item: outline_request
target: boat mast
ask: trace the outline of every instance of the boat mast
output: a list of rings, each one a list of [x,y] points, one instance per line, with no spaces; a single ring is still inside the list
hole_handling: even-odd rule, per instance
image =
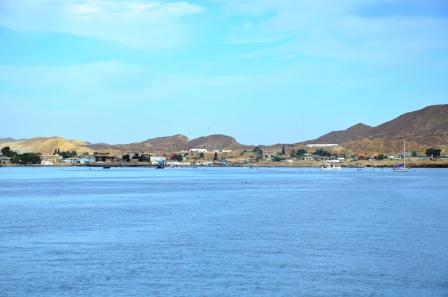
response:
[[[403,165],[405,169],[406,167],[406,140],[404,140],[404,146],[403,153],[404,163]]]

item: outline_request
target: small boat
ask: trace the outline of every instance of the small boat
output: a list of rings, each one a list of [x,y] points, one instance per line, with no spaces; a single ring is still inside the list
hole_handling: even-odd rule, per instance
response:
[[[399,164],[392,169],[396,172],[408,172],[409,170],[410,169],[406,167],[406,140],[404,140],[403,149],[403,164]]]
[[[164,169],[165,167],[165,162],[164,161],[160,161],[156,167],[156,169]]]
[[[110,169],[112,167],[108,166],[103,166],[103,169]]]
[[[331,164],[332,163],[328,163],[321,165],[321,170],[329,171],[332,170],[340,170],[343,168],[339,165]]]

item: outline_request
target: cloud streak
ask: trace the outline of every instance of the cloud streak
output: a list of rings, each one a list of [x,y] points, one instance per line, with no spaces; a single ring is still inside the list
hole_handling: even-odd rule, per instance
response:
[[[83,36],[93,37],[122,44],[136,49],[161,50],[179,47],[189,43],[194,36],[194,28],[183,21],[184,17],[191,16],[202,13],[204,8],[187,2],[155,2],[99,0],[58,1],[46,0],[39,1],[29,0],[19,0],[2,3],[0,10],[0,25],[18,31],[33,32],[37,31],[44,32],[63,32]]]
[[[229,36],[229,42],[242,44],[282,40],[286,41],[258,54],[259,58],[270,55],[285,56],[304,55],[308,56],[355,60],[377,63],[377,62],[392,63],[405,60],[412,61],[434,51],[448,50],[448,5],[445,5],[445,13],[429,13],[431,4],[426,5],[425,10],[419,1],[379,1],[366,0],[362,1],[342,0],[329,2],[321,0],[286,0],[282,1],[262,0],[243,1],[235,0],[229,0],[222,4],[229,15],[248,18],[240,27],[233,30]],[[438,3],[433,10],[440,9],[442,4]],[[382,12],[378,7],[391,7]],[[417,13],[417,7],[423,10],[421,14]],[[252,24],[249,28],[246,23]],[[393,10],[398,6],[402,8]]]

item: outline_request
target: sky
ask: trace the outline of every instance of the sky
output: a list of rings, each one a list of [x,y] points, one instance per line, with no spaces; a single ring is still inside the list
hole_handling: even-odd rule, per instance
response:
[[[333,130],[345,129],[359,122],[371,125],[378,125],[404,113],[430,105],[448,103],[448,0],[217,0],[165,1],[139,0],[131,1],[109,0],[0,0],[0,137],[26,138],[55,136],[116,144],[142,141],[149,138],[180,133],[192,138],[210,134],[228,134],[245,144],[290,143],[314,138]]]

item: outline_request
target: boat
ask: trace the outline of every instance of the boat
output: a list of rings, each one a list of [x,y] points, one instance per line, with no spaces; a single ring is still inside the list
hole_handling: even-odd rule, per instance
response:
[[[409,170],[410,169],[406,167],[406,140],[404,140],[403,143],[403,164],[399,164],[392,169],[396,172],[408,172]]]
[[[163,161],[159,161],[158,166],[157,164],[156,169],[164,169],[165,167],[165,162]]]
[[[103,166],[103,169],[110,169],[112,167],[108,166]]]
[[[321,170],[329,171],[336,170],[340,170],[342,169],[341,165],[338,165],[330,163],[326,163],[326,164],[321,165]]]

